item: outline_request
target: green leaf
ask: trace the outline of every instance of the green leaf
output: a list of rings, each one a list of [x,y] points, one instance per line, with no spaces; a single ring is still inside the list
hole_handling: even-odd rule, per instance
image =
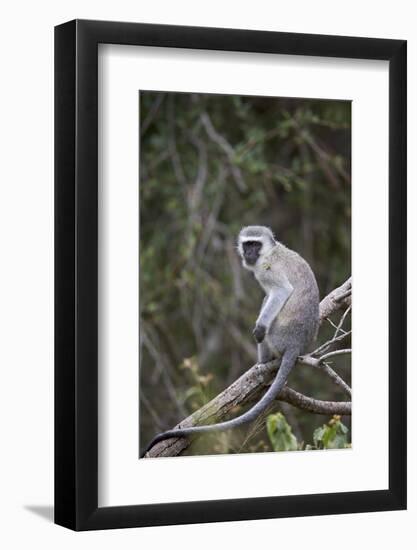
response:
[[[284,415],[281,413],[277,413],[268,416],[266,422],[268,436],[274,451],[290,451],[298,449],[298,443],[296,438],[293,434],[290,426],[287,422]]]
[[[348,447],[348,429],[340,420],[340,416],[336,415],[329,421],[329,423],[316,429],[313,434],[313,438],[315,446],[320,449],[339,449]]]
[[[325,426],[318,428],[314,431],[313,436],[314,445],[317,447],[322,447],[324,446],[320,444],[322,443],[325,433]]]

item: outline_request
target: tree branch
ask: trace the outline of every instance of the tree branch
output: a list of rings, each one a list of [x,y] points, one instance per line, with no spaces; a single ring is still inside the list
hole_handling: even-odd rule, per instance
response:
[[[332,291],[329,295],[324,298],[320,304],[320,322],[321,322],[343,306],[351,306],[352,278],[350,277],[339,287]]]
[[[325,359],[331,356],[340,354],[337,352],[332,352],[318,358],[314,358],[314,352],[311,354],[298,357],[298,362],[301,364],[320,369],[336,384],[342,388],[350,397],[351,395],[351,389],[347,383],[331,368],[329,364],[325,362]],[[344,355],[352,350],[341,350]]]
[[[258,399],[274,376],[280,362],[275,360],[268,363],[254,365],[232,384],[208,403],[179,423],[175,428],[186,428],[198,425],[204,425],[214,423],[225,419],[225,417],[236,409]],[[318,414],[330,415],[334,414],[351,415],[351,402],[335,402],[318,400],[300,393],[285,385],[277,399],[289,403],[294,406]],[[342,307],[350,305],[351,279],[348,279],[345,283],[325,297],[320,304],[320,324],[327,317]],[[160,442],[150,449],[145,457],[176,456],[185,450],[191,443],[190,438],[172,438]],[[320,364],[320,359],[311,357],[317,350],[308,356],[304,356],[302,362],[308,364],[311,360]],[[331,341],[326,343],[327,348],[334,342],[338,342],[341,338],[335,338]]]
[[[298,408],[317,414],[332,415],[336,414],[341,415],[351,415],[351,402],[341,402],[317,400],[311,397],[308,397],[286,386],[285,386],[279,396],[279,400],[286,402]]]
[[[234,158],[235,153],[233,148],[223,135],[219,134],[217,130],[214,127],[210,117],[206,112],[203,112],[200,117],[201,122],[209,137],[226,155],[228,159],[230,168],[236,183],[236,184],[240,191],[244,191],[247,190],[247,186],[244,180],[241,172],[239,168],[235,163]]]
[[[325,372],[328,376],[328,377],[332,379],[334,383],[340,386],[350,398],[351,396],[351,388],[327,363],[323,362],[320,366],[324,373]]]
[[[332,357],[341,355],[350,354],[352,350],[350,348],[348,349],[337,350],[330,352],[329,352],[324,355],[320,357],[319,361],[322,362],[326,361],[327,360]]]

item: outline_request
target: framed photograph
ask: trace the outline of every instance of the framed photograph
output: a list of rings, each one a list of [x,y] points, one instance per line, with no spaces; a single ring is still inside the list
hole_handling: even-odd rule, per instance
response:
[[[55,27],[55,523],[76,530],[116,528],[406,509],[406,41],[395,40],[77,20]]]

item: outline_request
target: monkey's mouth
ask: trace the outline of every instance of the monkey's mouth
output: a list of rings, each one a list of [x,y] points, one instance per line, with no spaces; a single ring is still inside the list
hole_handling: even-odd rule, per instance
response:
[[[247,265],[254,266],[256,263],[259,257],[259,255],[245,255],[245,261]]]

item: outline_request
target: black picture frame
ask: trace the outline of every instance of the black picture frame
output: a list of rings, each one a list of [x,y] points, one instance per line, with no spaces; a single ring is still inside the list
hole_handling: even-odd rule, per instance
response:
[[[406,509],[406,40],[394,40],[211,28],[204,28],[96,21],[74,20],[55,27],[55,523],[76,530],[85,530],[255,519]],[[389,404],[389,489],[383,490],[175,503],[110,507],[98,507],[98,352],[97,348],[98,322],[98,249],[98,45],[106,43],[278,54],[381,60],[389,61]]]

